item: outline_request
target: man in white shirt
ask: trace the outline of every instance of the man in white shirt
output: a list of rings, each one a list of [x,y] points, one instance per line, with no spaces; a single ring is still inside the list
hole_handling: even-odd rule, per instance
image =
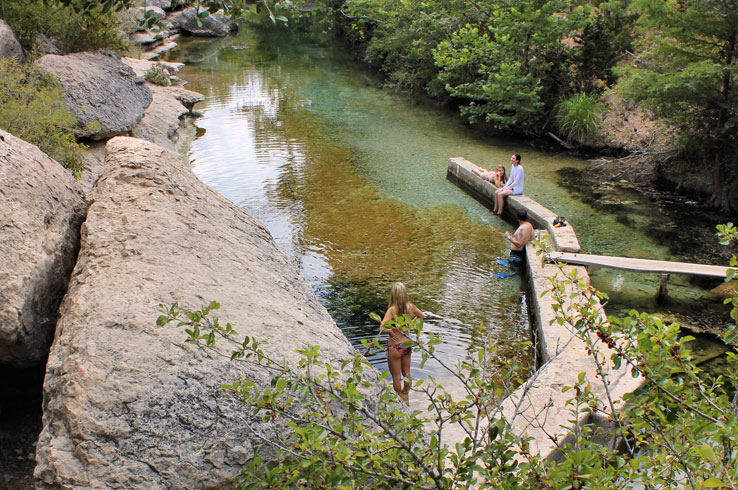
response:
[[[511,168],[510,177],[506,184],[495,192],[493,213],[497,215],[501,215],[503,210],[505,196],[510,195],[519,195],[523,193],[524,179],[524,171],[522,165],[520,164],[521,158],[519,154],[515,154],[511,156]]]

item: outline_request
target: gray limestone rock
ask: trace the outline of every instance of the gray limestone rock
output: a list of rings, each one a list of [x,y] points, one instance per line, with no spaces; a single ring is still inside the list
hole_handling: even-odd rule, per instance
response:
[[[158,304],[178,303],[195,309],[216,299],[223,305],[217,316],[232,323],[241,337],[247,334],[269,343],[263,346],[267,354],[294,364],[300,356],[294,350],[320,344],[323,358],[337,362],[349,358],[354,351],[294,264],[281,251],[263,225],[199,181],[177,156],[152,143],[123,136],[108,141],[104,173],[91,192],[92,203],[82,230],[82,242],[78,261],[62,306],[45,378],[43,428],[37,447],[36,489],[146,488],[227,488],[259,442],[244,427],[247,421],[268,436],[281,428],[266,424],[217,385],[243,378],[266,384],[268,374],[259,368],[233,362],[186,344],[184,332],[174,327],[157,328]]]
[[[161,7],[148,5],[150,6],[133,7],[134,12],[135,11],[134,15],[137,20],[143,19],[147,14],[148,11],[148,17],[153,17],[157,19],[162,20],[166,18],[166,13]]]
[[[74,131],[78,136],[99,139],[127,133],[139,122],[152,99],[151,92],[142,79],[136,76],[133,70],[114,55],[101,52],[83,52],[64,56],[46,55],[35,61],[38,67],[55,75],[66,92],[64,97],[70,110],[77,118],[80,124]]]
[[[167,149],[177,151],[179,147],[180,138],[179,131],[182,126],[182,118],[190,113],[193,105],[204,98],[201,94],[178,87],[165,87],[150,85],[153,96],[153,100],[146,112],[144,117],[132,131],[132,136],[154,142]]]
[[[172,18],[173,25],[194,36],[213,37],[223,37],[238,30],[238,26],[220,11],[201,19],[200,20],[199,26],[195,8],[189,8],[184,10]]]
[[[48,54],[53,54],[60,55],[64,53],[58,48],[56,40],[47,36],[44,34],[39,34],[36,39],[36,48],[38,51],[39,55]]]
[[[186,64],[182,63],[161,61],[152,61],[127,57],[123,57],[122,61],[133,69],[137,76],[142,77],[152,68],[158,65],[164,67],[170,75],[178,73]]]
[[[66,290],[69,277],[74,266],[79,242],[79,228],[86,210],[86,204],[71,173],[34,146],[0,129],[0,246],[0,354],[0,362],[18,367],[29,367],[44,360],[51,342],[59,306]]]
[[[0,18],[0,59],[9,57],[13,57],[22,62],[24,58],[23,50],[17,38],[11,28]]]
[[[157,7],[163,10],[168,10],[172,8],[172,4],[171,0],[144,0],[143,6],[153,7]]]
[[[150,31],[143,31],[141,32],[137,32],[131,35],[130,38],[133,43],[143,46],[146,49],[157,43],[161,43],[165,37],[162,33],[158,33]]]

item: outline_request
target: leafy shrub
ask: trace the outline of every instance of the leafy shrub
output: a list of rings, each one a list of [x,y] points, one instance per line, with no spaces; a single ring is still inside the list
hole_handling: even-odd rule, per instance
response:
[[[83,170],[81,159],[86,147],[78,143],[75,136],[67,129],[76,126],[76,119],[68,110],[63,97],[63,92],[54,78],[31,65],[20,65],[15,59],[2,59],[0,63],[0,127],[14,135],[38,147],[48,155],[79,176]]]
[[[598,124],[598,115],[603,112],[604,108],[598,100],[596,96],[583,93],[579,93],[566,100],[561,101],[556,107],[555,114],[557,126],[563,135],[570,139],[581,140],[586,137],[596,135],[599,129]]]
[[[55,41],[57,47],[63,52],[73,52],[102,49],[119,51],[125,49],[125,42],[118,31],[120,23],[114,12],[103,13],[99,6],[84,12],[77,12],[70,6],[66,6],[57,0],[1,0],[0,5],[0,15],[14,31],[26,51],[34,51],[38,46],[42,34]]]
[[[542,460],[529,439],[518,437],[511,428],[528,403],[524,398],[513,402],[514,413],[502,413],[498,402],[521,382],[515,379],[522,373],[513,366],[501,373],[489,368],[494,347],[489,339],[455,368],[441,364],[463,387],[465,398],[455,399],[431,377],[413,383],[413,392],[428,399],[428,411],[406,413],[386,382],[376,383],[367,360],[359,353],[335,367],[320,359],[318,345],[297,351],[303,357],[295,368],[269,356],[258,341],[248,336],[241,342],[230,323],[224,326],[210,313],[221,306],[216,302],[195,311],[161,305],[160,327],[172,322],[185,330],[188,342],[215,350],[217,337],[233,341],[220,354],[270,372],[271,382],[265,387],[244,379],[221,386],[243,402],[245,410],[267,422],[282,424],[286,429],[268,436],[251,427],[254,437],[277,455],[266,462],[256,453],[235,483],[238,488],[444,489],[448,488],[541,489],[662,489],[735,488],[738,481],[738,452],[734,441],[738,419],[738,355],[728,351],[726,372],[716,378],[697,367],[688,347],[692,337],[680,335],[678,324],[667,325],[653,316],[633,311],[623,320],[608,321],[599,310],[601,294],[574,273],[562,271],[566,278],[549,277],[556,320],[577,335],[597,368],[597,375],[589,379],[581,372],[575,385],[561,388],[572,395],[566,405],[576,422],[583,413],[612,423],[619,449],[593,442],[593,425],[575,425],[565,444],[551,436],[559,451],[556,457]],[[408,332],[414,351],[421,353],[423,366],[441,340],[407,316],[396,319],[395,327]],[[624,396],[625,404],[615,404],[612,395],[615,382],[605,366],[610,362],[644,378],[646,385]],[[731,223],[718,226],[720,242],[727,245],[738,242],[738,230]],[[546,421],[548,407],[525,419],[525,426],[535,428]],[[447,435],[455,426],[465,439],[451,447]],[[738,292],[725,302],[732,304],[731,318],[738,323]],[[722,337],[729,344],[738,341],[735,324]],[[603,386],[606,400],[595,394],[594,384]],[[738,259],[733,255],[730,267],[738,267]],[[733,269],[725,280],[736,277]]]
[[[170,86],[171,83],[168,71],[166,69],[162,64],[158,63],[150,68],[145,74],[145,79],[149,82],[157,85],[164,86]]]

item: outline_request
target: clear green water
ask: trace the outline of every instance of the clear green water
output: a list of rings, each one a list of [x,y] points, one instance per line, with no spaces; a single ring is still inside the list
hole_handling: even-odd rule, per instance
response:
[[[445,338],[439,354],[448,361],[458,360],[483,335],[491,335],[501,347],[500,355],[530,362],[530,354],[512,346],[514,340],[527,340],[529,333],[524,288],[519,277],[493,278],[492,273],[508,271],[494,261],[508,256],[502,234],[511,227],[445,179],[448,158],[459,156],[488,167],[508,162],[510,153],[521,153],[526,174],[526,194],[574,223],[584,252],[663,259],[673,255],[662,239],[649,233],[650,204],[636,193],[625,199],[631,218],[624,221],[621,208],[609,211],[586,197],[569,182],[579,177],[587,162],[521,147],[511,142],[485,138],[461,124],[457,115],[381,88],[381,83],[340,51],[281,36],[264,37],[244,30],[235,39],[185,41],[168,59],[189,63],[179,75],[207,98],[195,108],[203,114],[196,122],[199,136],[192,143],[189,156],[193,169],[201,180],[265,223],[280,246],[296,261],[321,300],[352,343],[375,336],[377,329],[368,319],[369,312],[384,313],[391,284],[400,280],[407,285],[411,300],[430,315],[425,327]],[[592,275],[596,286],[615,296],[654,297],[658,278],[595,270]],[[701,295],[686,281],[674,280],[670,287],[673,296]],[[414,377],[438,371],[432,363],[421,370],[413,358]],[[384,366],[383,351],[370,358],[375,365]]]

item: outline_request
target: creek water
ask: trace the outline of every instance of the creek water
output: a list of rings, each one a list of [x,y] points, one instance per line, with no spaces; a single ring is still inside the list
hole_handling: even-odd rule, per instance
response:
[[[197,133],[187,156],[197,177],[250,214],[262,220],[281,247],[297,264],[348,339],[356,346],[376,335],[377,327],[369,318],[369,312],[384,313],[392,283],[404,281],[412,301],[429,313],[425,328],[443,337],[438,355],[453,364],[488,334],[500,348],[498,355],[530,364],[532,352],[515,344],[530,337],[523,279],[519,276],[497,277],[493,274],[511,272],[496,261],[508,257],[503,233],[513,228],[445,179],[448,157],[460,156],[489,168],[503,162],[509,168],[510,153],[521,153],[526,175],[525,193],[574,224],[584,252],[661,259],[684,259],[691,250],[676,251],[652,225],[655,206],[647,197],[626,187],[596,193],[583,181],[587,162],[567,156],[537,151],[515,142],[488,138],[462,124],[457,114],[382,88],[381,80],[351,59],[344,51],[282,34],[268,35],[242,30],[237,37],[215,40],[185,40],[166,59],[188,63],[178,75],[189,83],[187,88],[202,93],[206,99],[198,105]],[[591,272],[594,285],[612,296],[615,307],[651,306],[659,277],[596,269]],[[670,283],[670,296],[677,305],[701,300],[704,291],[687,279],[675,278]],[[436,374],[439,367],[431,362],[422,369],[415,355],[412,368],[414,377]],[[380,368],[386,367],[384,351],[371,354],[370,361]],[[678,217],[664,216],[667,230]]]

